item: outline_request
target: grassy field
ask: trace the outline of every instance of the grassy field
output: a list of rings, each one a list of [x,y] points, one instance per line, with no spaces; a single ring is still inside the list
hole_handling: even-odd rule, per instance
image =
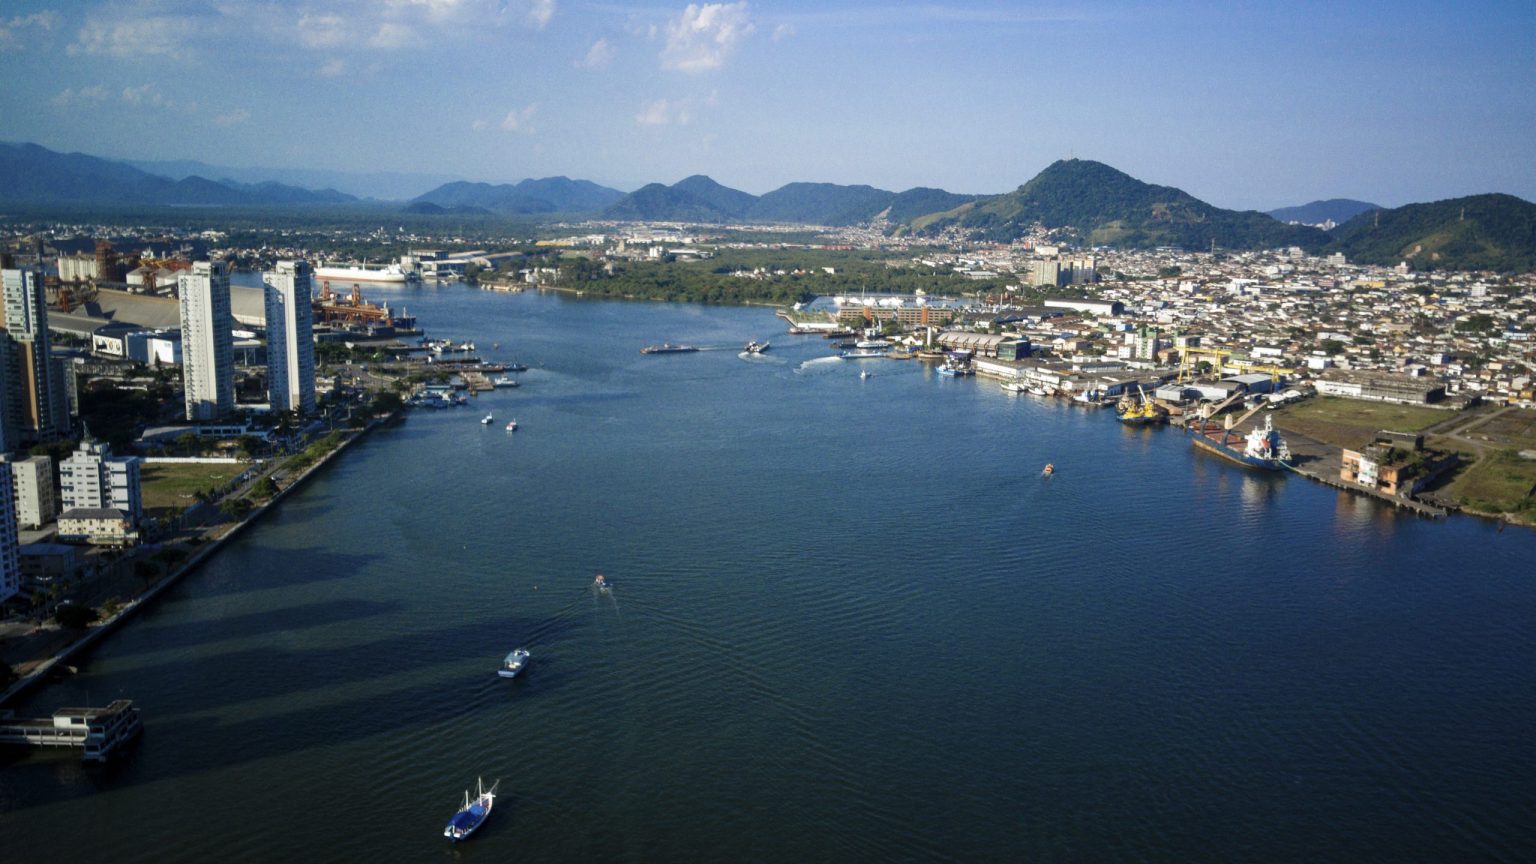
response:
[[[1468,508],[1485,513],[1507,513],[1527,522],[1536,522],[1536,460],[1520,458],[1519,451],[1536,451],[1536,410],[1503,410],[1485,420],[1471,423],[1458,431],[1459,438],[1435,437],[1433,445],[1457,450],[1474,461],[1445,486],[1444,493]]]
[[[1276,410],[1275,422],[1280,428],[1294,431],[1324,443],[1353,449],[1368,443],[1373,435],[1380,430],[1415,432],[1455,416],[1454,412],[1444,409],[1370,402],[1334,397],[1318,397]]]
[[[144,507],[150,516],[159,517],[170,515],[195,503],[195,493],[199,490],[206,490],[222,486],[242,471],[245,466],[238,464],[155,463],[141,465],[141,482]]]

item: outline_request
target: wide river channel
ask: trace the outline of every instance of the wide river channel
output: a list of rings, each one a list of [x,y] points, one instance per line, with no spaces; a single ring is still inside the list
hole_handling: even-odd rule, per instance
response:
[[[1125,429],[1109,413],[1004,392],[988,379],[945,379],[921,362],[835,360],[822,338],[788,336],[771,311],[489,293],[450,286],[369,291],[418,315],[431,336],[474,340],[486,357],[529,363],[520,388],[483,395],[469,408],[416,413],[365,438],[82,662],[79,674],[36,693],[19,714],[131,697],[144,712],[143,741],[112,766],[86,769],[70,752],[7,754],[0,770],[0,861],[23,862],[389,861],[718,862],[968,861],[1528,861],[1536,859],[1536,533],[1464,518],[1428,522],[1294,476],[1264,476],[1193,450],[1176,429]],[[454,847],[441,832],[476,777],[501,783],[494,813],[476,837]],[[493,674],[504,653],[520,646],[533,652],[527,674],[510,682]],[[639,347],[662,340],[699,345],[700,353],[641,356]],[[745,341],[771,337],[761,358],[738,356]],[[589,587],[599,571],[615,586],[606,596]]]

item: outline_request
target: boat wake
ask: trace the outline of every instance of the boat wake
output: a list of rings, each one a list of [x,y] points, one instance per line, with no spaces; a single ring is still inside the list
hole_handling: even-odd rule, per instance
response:
[[[835,356],[824,357],[816,358],[802,362],[797,369],[797,371],[819,368],[832,364],[843,363],[843,358]]]

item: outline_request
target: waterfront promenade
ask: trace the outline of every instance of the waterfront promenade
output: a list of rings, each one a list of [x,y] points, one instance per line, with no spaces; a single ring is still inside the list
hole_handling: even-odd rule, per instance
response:
[[[139,611],[196,569],[302,485],[311,476],[329,463],[378,424],[401,416],[398,412],[389,418],[373,421],[367,426],[350,434],[322,458],[289,476],[286,482],[270,500],[256,505],[241,518],[191,528],[164,547],[185,550],[188,556],[114,612],[80,631],[73,631],[53,623],[42,625],[26,622],[12,622],[6,635],[3,659],[18,673],[18,678],[0,693],[1,708],[45,683],[49,678],[135,616]],[[244,496],[255,482],[254,478],[232,497]]]

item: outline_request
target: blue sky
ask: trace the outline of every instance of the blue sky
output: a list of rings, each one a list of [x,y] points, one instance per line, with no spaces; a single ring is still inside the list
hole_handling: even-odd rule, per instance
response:
[[[201,160],[217,164],[442,173],[496,182],[564,173],[627,189],[701,172],[755,194],[798,180],[990,192],[1010,190],[1062,156],[1098,159],[1149,182],[1178,186],[1217,205],[1266,209],[1325,197],[1352,197],[1392,205],[1496,190],[1536,201],[1536,2],[1090,2],[938,3],[755,2],[635,5],[547,0],[88,0],[57,2],[6,0],[0,12],[0,138],[118,158]]]

